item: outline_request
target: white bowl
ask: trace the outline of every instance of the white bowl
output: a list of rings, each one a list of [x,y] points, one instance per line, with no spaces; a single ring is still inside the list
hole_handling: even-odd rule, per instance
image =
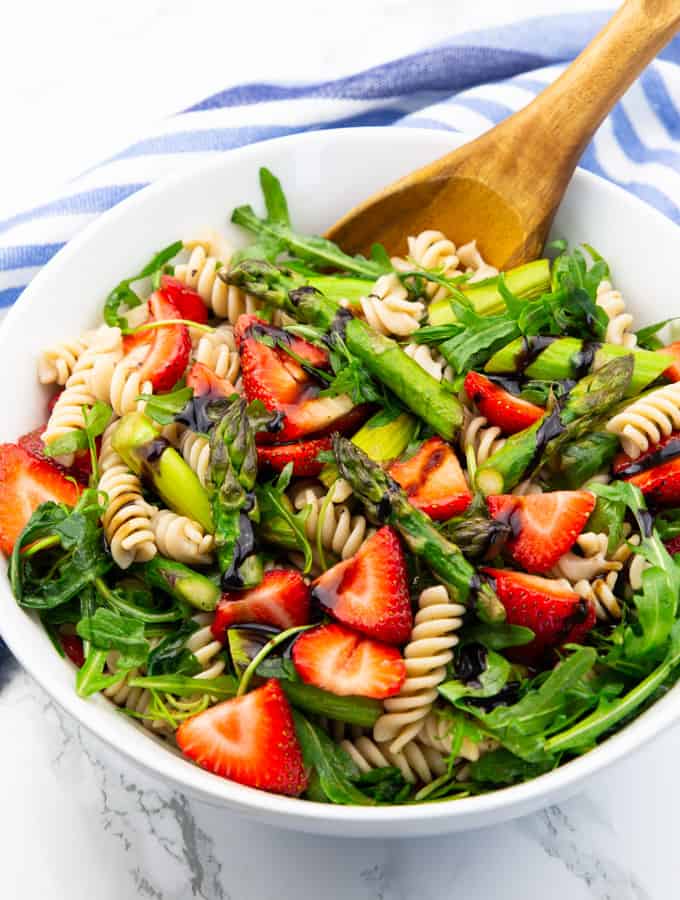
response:
[[[244,237],[225,222],[234,206],[247,202],[261,208],[257,168],[265,164],[280,177],[288,195],[293,221],[300,230],[321,232],[351,206],[385,184],[463,143],[460,136],[438,130],[361,128],[310,133],[270,141],[227,153],[211,164],[151,186],[112,209],[60,252],[33,281],[9,314],[0,331],[0,381],[10,393],[0,429],[0,438],[8,442],[42,422],[46,397],[36,380],[36,359],[41,348],[59,338],[68,337],[100,321],[104,296],[119,280],[139,269],[157,249],[207,226],[226,229],[227,237],[240,244]],[[102,697],[81,700],[74,691],[74,669],[55,653],[40,624],[16,605],[4,572],[0,578],[0,632],[19,661],[57,702],[87,728],[135,762],[182,789],[264,823],[321,834],[382,837],[416,836],[469,829],[510,819],[573,794],[601,770],[653,738],[680,716],[680,685],[629,726],[590,753],[525,784],[470,799],[412,806],[369,808],[326,805],[271,795],[213,776],[167,750]],[[673,315],[680,270],[677,229],[669,220],[626,192],[585,171],[577,172],[559,211],[553,233],[594,245],[612,265],[615,279],[642,325]]]

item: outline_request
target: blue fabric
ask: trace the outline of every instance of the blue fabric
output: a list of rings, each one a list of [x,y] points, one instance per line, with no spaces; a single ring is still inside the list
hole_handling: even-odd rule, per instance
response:
[[[69,184],[60,197],[0,223],[0,307],[10,306],[37,271],[73,236],[100,214],[173,168],[181,168],[199,154],[201,158],[268,138],[315,129],[366,125],[426,127],[455,130],[477,135],[521,107],[561,72],[608,19],[606,11],[529,19],[511,25],[460,35],[408,56],[342,78],[310,83],[255,83],[232,86],[200,102],[159,125],[126,150]],[[585,167],[631,191],[678,223],[680,219],[680,39],[675,38],[611,114],[589,146],[582,161]]]

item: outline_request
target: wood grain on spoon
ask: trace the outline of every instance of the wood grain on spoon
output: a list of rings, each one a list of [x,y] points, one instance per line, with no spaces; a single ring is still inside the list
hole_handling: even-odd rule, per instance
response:
[[[680,28],[680,0],[627,0],[604,28],[566,71],[530,104],[478,138],[392,184],[349,212],[326,233],[346,251],[367,253],[374,242],[383,243],[390,254],[406,252],[406,236],[431,228],[440,229],[458,245],[476,237],[481,254],[496,267],[507,268],[536,258],[541,252],[555,213],[585,147],[599,125],[627,88]]]

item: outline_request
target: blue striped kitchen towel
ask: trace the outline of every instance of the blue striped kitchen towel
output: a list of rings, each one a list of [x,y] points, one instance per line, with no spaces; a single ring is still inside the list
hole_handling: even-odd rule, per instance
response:
[[[284,83],[251,83],[229,87],[165,121],[133,145],[70,183],[58,196],[40,206],[0,222],[0,307],[10,307],[33,276],[70,238],[105,211],[158,178],[196,164],[225,151],[268,138],[318,129],[372,125],[397,125],[455,130],[476,136],[528,102],[566,66],[603,25],[609,14],[598,11],[532,19],[495,29],[461,35],[436,46],[359,73],[324,82]],[[582,159],[585,167],[636,193],[675,221],[680,223],[680,39],[673,41],[631,89],[606,120]]]

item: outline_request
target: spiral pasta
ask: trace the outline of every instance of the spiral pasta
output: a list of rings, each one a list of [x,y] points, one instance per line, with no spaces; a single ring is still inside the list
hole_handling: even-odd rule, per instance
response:
[[[630,349],[635,347],[637,343],[637,336],[630,331],[633,321],[633,316],[625,311],[625,303],[620,292],[614,289],[609,281],[604,280],[597,286],[596,299],[596,304],[605,310],[609,320],[604,339],[609,343],[619,345]]]
[[[438,695],[437,688],[446,677],[446,667],[453,658],[452,648],[459,642],[455,633],[461,626],[466,607],[452,603],[446,589],[440,584],[421,591],[419,599],[419,610],[416,616],[410,639],[404,650],[406,679],[398,696],[386,699],[384,703],[385,713],[375,722],[373,736],[378,743],[388,742],[390,751],[396,753],[403,749],[419,732]]]
[[[417,739],[420,745],[432,748],[447,757],[451,754],[454,739],[451,728],[451,721],[445,717],[438,715],[436,709],[432,709],[424,720]],[[459,749],[457,758],[472,762],[476,762],[482,754],[498,745],[494,741],[486,739],[475,742],[464,736]]]
[[[422,302],[408,300],[408,292],[394,272],[381,276],[376,282],[370,295],[360,298],[361,308],[368,324],[381,334],[405,337],[417,330],[426,308]]]
[[[609,536],[604,533],[585,532],[577,537],[576,546],[580,549],[580,554],[571,550],[564,554],[550,572],[553,576],[565,578],[573,584],[584,579],[588,581],[610,572],[617,572],[623,567],[623,561],[614,555],[610,558],[608,554],[608,548]]]
[[[456,250],[455,244],[441,232],[436,230],[426,230],[415,236],[409,236],[407,241],[409,257],[418,267],[430,270],[438,270],[446,277],[450,278],[463,273],[459,269],[460,262]],[[450,294],[447,288],[434,282],[428,282],[425,289],[426,296],[433,302],[444,298]]]
[[[309,506],[310,511],[305,523],[305,531],[310,541],[315,542],[319,539],[323,548],[330,551],[342,559],[347,559],[356,553],[370,533],[367,521],[363,515],[353,514],[344,502],[339,502],[337,496],[346,496],[343,483],[334,485],[328,492],[322,485],[311,482],[301,482],[291,488],[289,492],[294,508],[299,511]]]
[[[345,739],[340,742],[340,746],[346,751],[362,774],[377,768],[392,766],[398,768],[406,782],[413,784],[420,782],[427,784],[447,771],[447,761],[435,748],[423,746],[417,741],[412,741],[397,753],[393,752],[385,745],[379,745],[369,737],[364,735],[353,740]]]
[[[465,455],[470,447],[478,465],[482,464],[504,446],[505,440],[500,429],[496,426],[490,426],[484,416],[473,414],[465,407],[463,426],[461,430],[459,439],[461,448]]]
[[[240,371],[240,358],[237,352],[232,325],[222,324],[211,333],[202,333],[194,344],[193,355],[194,360],[204,365],[215,373],[218,377],[235,383]]]
[[[209,242],[195,242],[184,243],[190,251],[189,262],[175,265],[174,276],[183,283],[197,291],[206,305],[218,317],[227,320],[234,325],[240,315],[246,313],[250,314],[256,312],[260,305],[257,299],[245,293],[235,286],[226,284],[217,274],[228,264],[229,259],[218,259],[213,253],[214,249]]]
[[[209,439],[203,435],[198,434],[188,429],[183,431],[179,439],[179,449],[182,456],[185,461],[196,474],[202,486],[206,485],[208,476],[210,461],[210,450]]]
[[[134,562],[143,562],[152,559],[157,551],[155,535],[151,525],[152,507],[143,499],[140,480],[127,466],[112,446],[112,437],[118,423],[112,423],[106,430],[103,436],[99,459],[101,474],[97,488],[107,496],[107,505],[102,517],[102,522],[113,559],[120,568],[126,569]]]
[[[187,640],[186,648],[193,653],[202,668],[201,672],[193,677],[204,679],[210,679],[218,677],[225,671],[226,663],[223,652],[224,648],[221,642],[215,639],[211,627],[214,617],[213,613],[198,613],[191,618],[199,627]]]
[[[109,375],[122,355],[122,338],[120,329],[103,326],[97,332],[88,348],[81,354],[65,384],[64,390],[56,401],[42,438],[44,444],[48,446],[58,438],[70,432],[84,427],[83,408],[92,406],[97,398],[93,391],[92,381],[101,378],[106,379]],[[62,463],[69,465],[72,461],[72,455],[61,457]]]
[[[403,348],[405,353],[416,362],[429,374],[438,381],[449,381],[453,380],[454,374],[453,369],[439,353],[426,344],[413,343],[406,344]]]
[[[41,353],[38,363],[38,377],[41,384],[53,384],[64,386],[75,367],[78,360],[86,350],[92,338],[92,334],[88,332],[77,338],[69,339],[50,346]]]
[[[126,355],[115,364],[111,370],[105,366],[95,367],[90,377],[90,382],[93,393],[97,399],[109,403],[118,417],[134,411],[143,411],[146,402],[137,399],[140,394],[151,394],[153,390],[152,383],[148,381],[142,381],[140,375],[141,358],[147,353],[143,347]]]
[[[464,245],[459,246],[457,250],[458,257],[461,265],[465,267],[466,273],[471,273],[471,277],[467,283],[473,283],[493,277],[498,276],[498,269],[486,262],[477,248],[477,241],[473,240]]]
[[[150,522],[158,550],[162,556],[190,565],[202,565],[209,564],[212,560],[212,553],[214,546],[214,537],[210,534],[206,534],[201,525],[188,517],[179,515],[167,509],[162,509],[154,511]]]
[[[629,405],[608,422],[606,428],[610,432],[618,435],[624,450],[632,459],[636,459],[653,444],[657,443],[663,436],[667,436],[680,427],[680,382],[675,382],[652,391]]]

